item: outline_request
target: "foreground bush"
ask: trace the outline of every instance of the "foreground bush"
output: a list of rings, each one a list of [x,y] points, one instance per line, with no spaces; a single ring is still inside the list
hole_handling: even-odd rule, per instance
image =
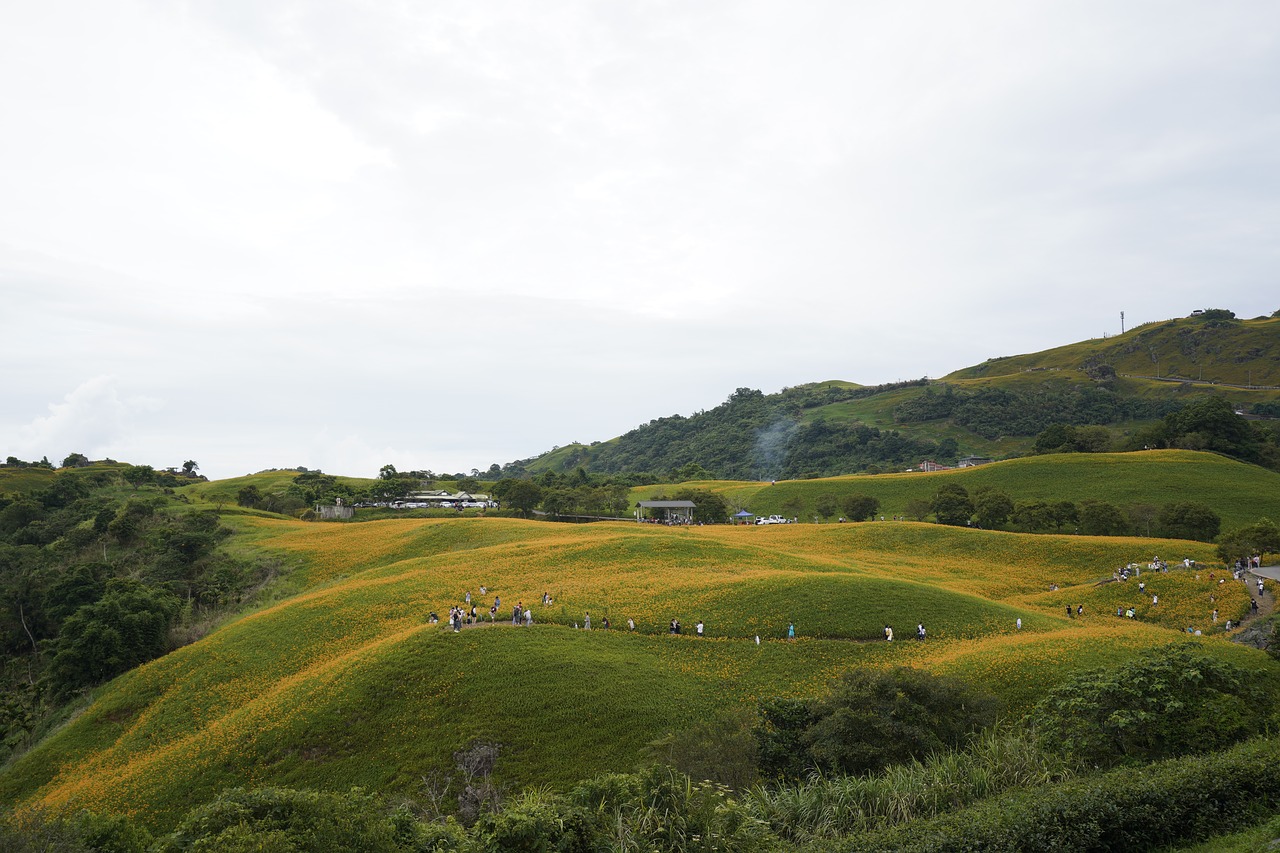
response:
[[[1175,844],[1211,838],[1257,824],[1280,809],[1280,740],[1255,740],[1222,753],[1178,759],[1143,767],[1125,767],[1097,776],[1077,778],[1054,785],[1009,793],[966,810],[843,841],[837,846],[814,846],[811,850],[874,851],[911,851],[915,853],[974,851],[1124,851],[1162,849]]]
[[[1257,682],[1256,675],[1205,653],[1197,643],[1153,649],[1118,667],[1103,668],[1077,676],[1049,693],[1028,715],[1042,748],[1088,765],[1102,768],[1220,750],[1268,730],[1272,697]]]
[[[145,829],[134,824],[127,818],[115,816],[101,816],[85,810],[68,814],[60,814],[34,810],[16,814],[11,813],[0,815],[0,851],[7,853],[147,853],[152,841],[151,836]]]
[[[281,788],[265,788],[252,791],[234,789],[226,791],[212,802],[188,812],[175,831],[155,845],[155,853],[178,853],[185,851],[228,853],[259,851],[298,853],[394,853],[411,848],[398,839],[395,824],[383,813],[380,801],[356,788],[348,793],[297,790]]]
[[[935,675],[923,670],[898,667],[885,671],[861,668],[850,670],[832,683],[829,693],[810,701],[784,699],[768,701],[761,706],[761,721],[755,730],[761,772],[772,775],[799,778],[814,768],[824,773],[861,774],[962,747],[968,736],[995,723],[997,700],[956,678]]]
[[[923,761],[892,767],[881,773],[858,776],[815,776],[804,782],[754,788],[746,801],[751,810],[783,838],[795,843],[881,829],[949,812],[1015,788],[1033,788],[1061,781],[1072,774],[1066,763],[1057,756],[1040,751],[1024,731],[988,731],[977,737],[965,751],[936,754]]]

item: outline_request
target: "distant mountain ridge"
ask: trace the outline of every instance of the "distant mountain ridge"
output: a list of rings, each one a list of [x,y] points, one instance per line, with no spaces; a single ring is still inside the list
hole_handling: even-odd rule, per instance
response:
[[[1280,418],[1280,315],[1243,320],[1223,309],[1210,309],[1185,318],[1145,324],[1117,336],[1069,344],[1030,354],[994,358],[934,380],[922,379],[873,387],[833,380],[796,386],[771,395],[740,387],[720,406],[691,415],[657,418],[615,438],[589,444],[574,443],[503,467],[504,476],[583,469],[589,473],[678,475],[672,478],[783,479],[898,470],[926,459],[949,462],[966,455],[1006,458],[1033,453],[1037,435],[1052,426],[1089,427],[1093,450],[1141,448],[1145,430],[1198,398],[1225,397],[1238,411],[1267,418]]]

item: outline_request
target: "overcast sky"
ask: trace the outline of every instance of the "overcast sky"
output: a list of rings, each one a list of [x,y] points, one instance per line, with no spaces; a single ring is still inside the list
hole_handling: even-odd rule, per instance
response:
[[[712,408],[741,385],[766,390],[833,378],[868,384],[942,374],[981,361],[1119,332],[1121,310],[1129,326],[1219,306],[1248,318],[1280,309],[1280,3],[1263,2],[983,2],[696,2],[375,2],[251,0],[50,0],[0,4],[0,374],[0,455],[59,462],[71,451],[163,468],[192,459],[213,479],[294,465],[372,477],[381,465],[461,472],[530,456],[568,442],[609,439],[655,417]]]

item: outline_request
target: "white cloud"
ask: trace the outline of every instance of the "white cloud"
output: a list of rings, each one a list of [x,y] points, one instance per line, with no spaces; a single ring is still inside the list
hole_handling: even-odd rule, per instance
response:
[[[114,376],[105,375],[89,378],[63,397],[62,401],[48,405],[48,414],[35,419],[19,428],[15,452],[6,455],[40,457],[50,453],[56,455],[62,450],[59,458],[49,457],[55,464],[71,452],[80,452],[92,458],[102,458],[128,450],[143,452],[143,448],[131,446],[129,434],[137,419],[157,412],[161,407],[157,400],[144,397],[121,399]]]
[[[1095,4],[1002,2],[895,4],[720,2],[626,6],[582,1],[398,4],[110,0],[94,4],[57,1],[0,7],[0,88],[8,131],[0,136],[0,283],[11,322],[0,340],[1,445],[23,446],[51,398],[93,375],[112,375],[120,401],[151,397],[164,405],[142,417],[128,403],[130,434],[117,440],[159,465],[196,457],[205,473],[298,464],[310,453],[343,464],[470,469],[575,440],[606,439],[652,417],[714,406],[740,385],[770,389],[833,377],[868,383],[939,374],[997,355],[1025,352],[1118,330],[1121,309],[1133,325],[1216,304],[1249,316],[1273,311],[1280,205],[1280,130],[1273,83],[1280,75],[1280,7],[1265,2]]]

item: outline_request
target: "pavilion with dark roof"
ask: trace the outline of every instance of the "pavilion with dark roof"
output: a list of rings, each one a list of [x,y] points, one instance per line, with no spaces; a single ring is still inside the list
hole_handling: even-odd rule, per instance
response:
[[[688,524],[692,522],[693,512],[696,507],[694,502],[687,500],[677,500],[671,501],[652,500],[648,501],[639,501],[636,505],[636,515],[637,521],[642,521],[645,510],[662,510],[663,522],[671,524]]]

